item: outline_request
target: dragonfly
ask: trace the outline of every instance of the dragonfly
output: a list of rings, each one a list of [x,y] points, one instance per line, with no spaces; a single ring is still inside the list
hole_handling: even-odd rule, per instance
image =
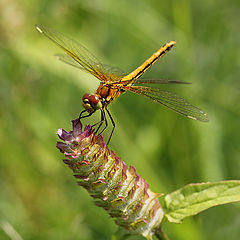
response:
[[[107,115],[110,119],[112,124],[112,129],[107,144],[108,145],[112,137],[116,125],[112,116],[108,108],[109,104],[127,91],[129,91],[145,97],[157,103],[166,107],[171,110],[188,118],[206,123],[208,120],[207,114],[200,109],[194,106],[184,99],[176,94],[151,85],[158,84],[186,84],[190,83],[177,80],[149,79],[144,79],[140,78],[146,70],[148,70],[156,61],[162,57],[175,46],[176,42],[175,41],[171,41],[162,46],[137,68],[129,74],[127,74],[117,68],[101,63],[89,50],[79,43],[48,27],[41,25],[35,25],[37,30],[63,50],[64,54],[57,54],[56,57],[63,62],[71,65],[93,75],[100,80],[100,84],[95,93],[92,94],[88,93],[84,94],[82,98],[82,104],[84,109],[79,116],[79,120],[90,116],[98,110],[101,112],[101,120],[93,126],[98,125],[96,132],[98,132],[104,122],[105,125],[99,134],[102,134],[108,126]]]

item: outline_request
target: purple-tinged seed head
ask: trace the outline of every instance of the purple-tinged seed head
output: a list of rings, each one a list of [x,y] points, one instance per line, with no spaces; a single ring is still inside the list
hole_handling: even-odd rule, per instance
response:
[[[110,216],[114,217],[116,224],[123,227],[132,234],[140,234],[150,240],[155,229],[159,228],[164,214],[158,199],[159,194],[153,193],[149,188],[149,184],[138,174],[133,166],[128,167],[113,151],[109,151],[104,141],[102,136],[97,136],[94,132],[94,130],[89,124],[83,129],[80,121],[77,119],[72,121],[73,130],[68,132],[62,129],[57,130],[57,134],[63,142],[57,142],[57,147],[65,156],[64,163],[67,164],[74,174],[74,177],[78,179],[78,185],[84,187],[95,200],[95,204],[102,207],[108,212]]]

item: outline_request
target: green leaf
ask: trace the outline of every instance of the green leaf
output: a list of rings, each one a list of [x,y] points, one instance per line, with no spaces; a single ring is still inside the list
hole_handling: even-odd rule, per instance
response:
[[[210,182],[204,183],[191,184],[187,185],[180,189],[169,194],[165,196],[164,200],[165,206],[165,215],[169,222],[180,223],[185,218],[196,214],[211,207],[219,205],[233,202],[240,201],[240,181],[236,180],[232,180],[230,181],[223,181],[211,183]]]

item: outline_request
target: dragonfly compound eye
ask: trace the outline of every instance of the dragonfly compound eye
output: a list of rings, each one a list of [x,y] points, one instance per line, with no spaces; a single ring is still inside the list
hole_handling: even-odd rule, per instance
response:
[[[94,112],[102,107],[102,104],[98,96],[96,95],[91,95],[87,93],[85,94],[84,95],[82,99],[83,101],[83,106],[89,113],[93,113]]]

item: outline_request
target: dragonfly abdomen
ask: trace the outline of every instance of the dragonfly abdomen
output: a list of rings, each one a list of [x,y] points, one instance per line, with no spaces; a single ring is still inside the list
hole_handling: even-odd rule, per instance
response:
[[[152,64],[153,64],[161,57],[171,49],[176,43],[175,41],[170,41],[163,46],[149,58],[140,66],[135,70],[126,76],[121,79],[121,81],[123,81],[132,80],[137,78],[141,76],[146,70],[150,68]]]

